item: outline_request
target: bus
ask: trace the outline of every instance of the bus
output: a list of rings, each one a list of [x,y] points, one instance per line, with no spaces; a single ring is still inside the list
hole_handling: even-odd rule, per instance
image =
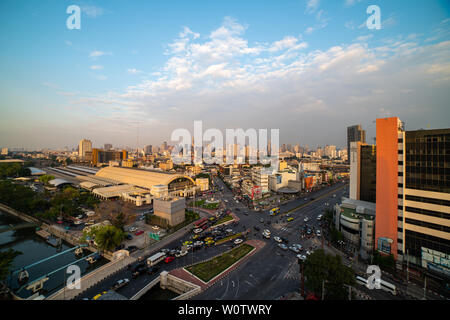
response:
[[[280,213],[280,208],[278,207],[271,209],[269,214],[272,216],[274,216]]]
[[[147,259],[147,263],[150,267],[155,265],[161,261],[166,257],[166,254],[163,252],[158,252]]]
[[[195,229],[200,228],[201,228],[207,224],[208,220],[207,218],[203,218],[199,220],[194,223],[194,227]]]
[[[394,295],[398,295],[397,294],[396,286],[392,284],[381,279],[380,283],[381,287],[381,289]],[[356,276],[356,282],[367,287],[368,287],[368,280],[360,276]]]

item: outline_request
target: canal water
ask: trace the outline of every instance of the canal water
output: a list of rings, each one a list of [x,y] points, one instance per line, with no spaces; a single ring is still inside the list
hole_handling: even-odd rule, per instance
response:
[[[11,269],[9,269],[14,271],[74,247],[64,241],[59,249],[49,244],[41,237],[35,233],[35,226],[22,229],[0,232],[0,252],[8,250],[10,248],[22,253],[15,258]],[[102,257],[95,263],[91,265],[82,258],[93,252],[84,249],[83,255],[76,256],[73,250],[27,269],[30,282],[52,271],[67,265],[79,259],[83,259],[76,263],[80,268],[82,275],[90,272],[109,261]],[[40,292],[46,297],[62,288],[65,281],[70,275],[63,269],[51,275],[48,280],[44,284],[44,289]],[[18,282],[18,274],[12,277],[8,277],[7,283],[17,296],[25,299],[32,295],[32,291],[22,287]],[[0,210],[0,230],[4,230],[7,226],[12,226],[24,223],[25,222]]]

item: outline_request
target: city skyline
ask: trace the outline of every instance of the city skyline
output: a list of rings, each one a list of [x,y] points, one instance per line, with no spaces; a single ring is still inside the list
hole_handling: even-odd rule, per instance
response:
[[[141,149],[146,144],[159,145],[163,140],[171,144],[170,133],[180,127],[192,131],[193,121],[201,119],[207,128],[280,129],[280,143],[299,143],[311,146],[346,145],[346,127],[359,123],[367,133],[367,143],[372,143],[375,136],[374,118],[397,116],[406,122],[408,129],[449,127],[446,119],[450,73],[450,9],[447,1],[419,2],[379,1],[382,30],[369,30],[366,25],[368,1],[284,1],[282,6],[269,2],[258,2],[258,11],[252,4],[233,1],[211,4],[200,1],[193,4],[180,1],[160,3],[135,2],[124,5],[119,1],[78,3],[81,8],[81,30],[66,29],[67,9],[71,2],[9,2],[2,5],[2,23],[1,38],[5,48],[0,54],[0,68],[5,76],[0,85],[1,102],[0,145],[4,147],[43,148],[61,148],[74,145],[83,137],[89,137],[101,146],[105,143],[135,147],[138,130]]]

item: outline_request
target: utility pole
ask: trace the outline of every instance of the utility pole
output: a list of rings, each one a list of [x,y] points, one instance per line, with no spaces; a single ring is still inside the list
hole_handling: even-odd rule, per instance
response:
[[[427,278],[425,274],[424,277],[425,275],[424,284],[424,298],[422,299],[426,300],[426,292]]]
[[[323,280],[322,283],[322,300],[324,300],[324,294],[325,288],[324,283],[325,285],[325,280]]]

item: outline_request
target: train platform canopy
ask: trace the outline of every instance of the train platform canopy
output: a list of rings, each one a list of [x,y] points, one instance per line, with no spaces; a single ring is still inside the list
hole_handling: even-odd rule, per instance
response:
[[[55,187],[60,187],[64,185],[71,185],[72,183],[66,180],[58,178],[52,180],[51,181],[50,179],[49,184]]]
[[[84,181],[79,184],[80,186],[81,187],[88,190],[93,190],[95,188],[100,186],[101,185],[88,181]]]
[[[92,191],[94,194],[104,199],[117,198],[123,195],[124,194],[134,193],[135,194],[148,194],[149,192],[148,190],[134,186],[135,185],[124,184],[126,185],[120,185],[107,187],[97,188]]]
[[[31,175],[35,176],[38,175],[45,175],[46,173],[46,172],[40,169],[33,167],[29,167],[30,171],[31,171]]]

